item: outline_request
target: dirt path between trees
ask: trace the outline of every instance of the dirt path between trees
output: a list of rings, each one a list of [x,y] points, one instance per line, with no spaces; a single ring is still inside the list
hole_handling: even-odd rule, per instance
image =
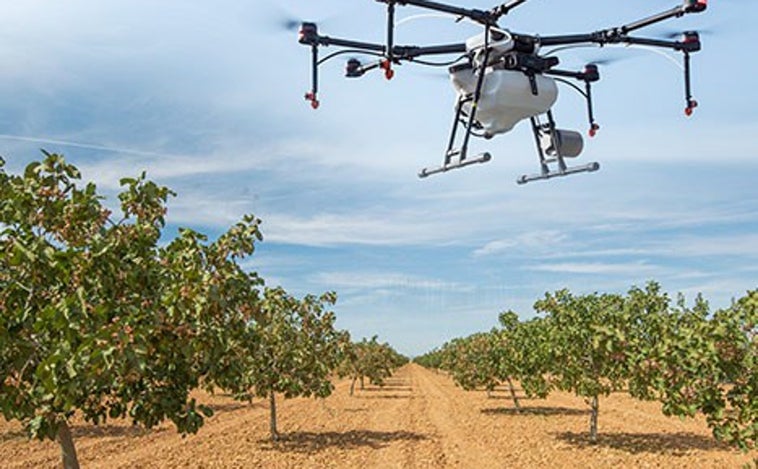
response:
[[[212,406],[217,412],[196,435],[181,438],[169,424],[151,431],[140,430],[123,421],[112,421],[100,427],[74,423],[73,432],[82,467],[109,468],[145,467],[242,468],[486,468],[561,467],[603,468],[634,467],[740,468],[758,456],[742,454],[716,443],[702,419],[681,420],[662,416],[659,404],[639,402],[619,393],[600,400],[600,437],[597,446],[588,443],[588,408],[580,398],[559,392],[544,400],[522,400],[522,412],[516,412],[506,390],[497,390],[490,399],[483,391],[467,392],[455,387],[448,377],[411,364],[399,370],[383,387],[368,386],[350,398],[347,381],[340,381],[332,397],[322,401],[307,399],[279,400],[279,427],[284,439],[275,445],[268,440],[268,410],[264,402],[239,403],[227,397],[199,395],[199,399]],[[59,467],[59,455],[56,443],[28,441],[18,425],[0,420],[0,468]]]

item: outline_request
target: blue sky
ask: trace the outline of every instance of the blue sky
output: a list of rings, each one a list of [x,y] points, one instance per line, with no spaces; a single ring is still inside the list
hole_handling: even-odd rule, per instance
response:
[[[141,172],[178,192],[169,209],[170,230],[187,225],[215,236],[247,212],[263,218],[264,243],[244,265],[296,294],[337,290],[339,325],[358,337],[377,334],[407,354],[419,354],[451,338],[494,327],[498,312],[511,308],[530,318],[532,303],[546,292],[565,287],[577,293],[624,291],[655,278],[670,292],[703,293],[716,308],[758,286],[758,153],[754,140],[758,127],[757,63],[752,58],[758,2],[713,0],[707,12],[650,28],[651,33],[704,28],[703,51],[694,56],[694,96],[701,104],[692,118],[685,118],[681,71],[664,57],[640,49],[579,49],[560,57],[569,69],[605,57],[626,58],[600,70],[603,78],[594,89],[600,132],[577,162],[600,161],[600,172],[517,187],[514,179],[537,168],[531,133],[523,122],[510,133],[474,146],[494,154],[490,163],[419,181],[417,170],[441,162],[452,117],[454,90],[437,71],[404,64],[390,83],[376,73],[359,80],[344,80],[340,59],[321,69],[321,108],[314,112],[301,97],[309,86],[309,51],[296,43],[296,33],[278,30],[276,24],[289,16],[322,22],[322,33],[383,43],[384,5],[372,0],[246,1],[30,0],[7,3],[0,18],[0,151],[14,172],[39,155],[39,148],[63,153],[107,194],[116,194],[119,178]],[[584,32],[617,25],[676,6],[677,1],[531,0],[500,22],[515,32],[549,34]],[[428,44],[459,42],[478,32],[475,26],[431,17],[400,25],[397,42]],[[586,131],[583,101],[564,87],[554,110],[560,126]],[[494,3],[472,0],[458,4],[485,10]],[[424,12],[408,6],[399,10],[400,18]]]

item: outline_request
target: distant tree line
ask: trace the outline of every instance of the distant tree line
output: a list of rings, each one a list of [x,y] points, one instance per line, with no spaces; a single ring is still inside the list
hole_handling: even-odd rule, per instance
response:
[[[663,414],[681,416],[704,415],[715,437],[745,451],[756,448],[758,435],[758,290],[751,291],[727,308],[712,312],[707,302],[699,295],[689,307],[681,295],[674,301],[653,281],[644,288],[631,288],[627,294],[600,294],[574,295],[566,289],[547,294],[533,305],[539,317],[522,322],[516,313],[510,311],[500,314],[500,328],[454,340],[414,360],[421,365],[448,371],[457,384],[466,389],[482,388],[490,390],[501,384],[509,385],[515,408],[520,406],[513,389],[513,380],[518,381],[526,396],[544,398],[553,390],[569,391],[584,398],[590,409],[589,437],[594,443],[597,439],[600,398],[616,391],[626,391],[636,399],[661,401]]]

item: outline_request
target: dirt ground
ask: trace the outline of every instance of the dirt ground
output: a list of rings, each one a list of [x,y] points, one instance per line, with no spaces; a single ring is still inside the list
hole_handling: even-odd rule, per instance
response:
[[[449,378],[412,364],[401,369],[383,388],[368,387],[350,398],[346,381],[338,382],[336,392],[326,400],[296,399],[279,402],[279,427],[284,440],[274,445],[268,439],[268,408],[264,402],[240,403],[224,396],[202,396],[217,412],[196,435],[181,438],[169,424],[149,432],[132,427],[127,422],[113,421],[101,427],[74,424],[73,433],[82,467],[303,468],[504,468],[553,467],[612,468],[628,467],[651,468],[729,468],[752,467],[758,454],[745,455],[715,442],[703,420],[668,418],[661,414],[659,404],[638,402],[620,393],[600,400],[600,435],[598,445],[590,445],[587,438],[589,413],[583,399],[557,392],[545,400],[522,400],[523,412],[516,412],[505,390],[499,390],[489,399],[484,392],[466,392],[456,388]],[[0,468],[59,467],[59,451],[56,443],[28,441],[18,424],[0,421]]]

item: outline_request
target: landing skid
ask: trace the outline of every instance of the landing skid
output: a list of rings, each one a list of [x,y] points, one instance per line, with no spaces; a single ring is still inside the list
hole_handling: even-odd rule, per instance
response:
[[[490,48],[485,48],[483,61],[476,67],[477,81],[475,92],[466,96],[459,96],[448,145],[442,166],[421,169],[417,176],[422,178],[475,164],[485,163],[491,160],[491,154],[487,152],[482,153],[473,158],[467,158],[469,142],[472,135],[472,130],[477,125],[476,113],[481,94],[485,72],[489,60]],[[458,126],[464,127],[463,139],[460,146],[456,148]],[[468,115],[463,111],[465,103],[471,103]],[[490,26],[486,26],[486,36],[488,39]]]
[[[542,124],[537,116],[531,118],[532,129],[534,134],[541,170],[539,174],[523,175],[517,179],[517,184],[522,185],[533,181],[544,180],[586,172],[594,172],[600,169],[599,163],[595,162],[578,166],[567,166],[564,155],[562,151],[563,146],[561,141],[560,132],[556,128],[554,119],[551,111],[546,112],[547,123]],[[548,138],[550,142],[549,150],[543,149],[543,139]],[[576,156],[581,150],[580,144],[579,151],[567,156]],[[556,164],[557,168],[551,169],[549,164]]]
[[[549,170],[539,174],[523,175],[517,179],[517,184],[522,185],[533,181],[544,180],[585,172],[592,172],[597,171],[600,167],[599,163],[594,162],[589,164],[580,166],[568,167],[564,170]]]
[[[443,173],[448,171],[465,167],[474,164],[478,164],[485,163],[491,160],[491,153],[485,152],[473,158],[468,159],[466,158],[460,158],[454,162],[452,159],[441,166],[421,169],[418,174],[421,179],[435,174]]]

